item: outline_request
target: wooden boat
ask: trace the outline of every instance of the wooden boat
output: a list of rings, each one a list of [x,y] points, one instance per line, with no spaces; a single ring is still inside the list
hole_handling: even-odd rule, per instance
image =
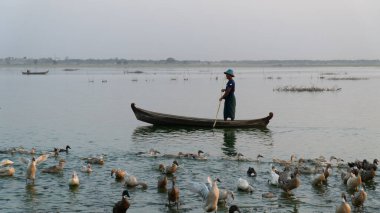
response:
[[[146,110],[137,107],[132,102],[131,107],[137,119],[138,120],[159,126],[183,126],[194,127],[213,128],[215,120],[213,119],[201,118],[197,118],[181,116],[167,114],[154,112]],[[250,120],[242,120],[226,121],[218,119],[216,123],[215,128],[244,128],[248,127],[261,128],[265,128],[273,117],[273,113],[271,111],[268,116],[263,118]]]
[[[26,72],[22,72],[22,74],[27,75],[44,75],[48,73],[49,71],[49,70],[42,72],[30,72],[28,69]]]

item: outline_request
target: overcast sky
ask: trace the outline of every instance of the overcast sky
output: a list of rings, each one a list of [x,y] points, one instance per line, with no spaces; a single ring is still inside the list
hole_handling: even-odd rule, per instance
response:
[[[203,0],[0,0],[0,58],[9,57],[25,57],[92,58],[163,59],[171,57],[181,60],[251,60],[284,59],[380,59],[380,0]]]

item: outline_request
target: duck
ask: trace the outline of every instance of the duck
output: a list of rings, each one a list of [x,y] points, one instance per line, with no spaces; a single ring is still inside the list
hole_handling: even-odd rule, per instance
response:
[[[178,152],[178,154],[163,154],[162,157],[167,158],[176,158],[183,157],[187,157],[185,153],[181,152]]]
[[[92,165],[88,163],[86,166],[82,166],[81,168],[81,172],[87,173],[91,173],[93,170],[92,169]]]
[[[269,184],[273,185],[278,186],[279,180],[279,172],[276,170],[275,165],[274,167],[271,163],[270,166],[271,168],[270,173],[271,175],[269,180],[268,181]]]
[[[365,160],[363,160],[363,169],[366,170],[371,170],[369,169],[373,168],[375,172],[377,169],[378,164],[379,160],[378,159],[374,159],[372,164]]]
[[[293,174],[292,173],[290,180],[286,175],[286,179],[283,175],[280,175],[279,180],[279,187],[285,191],[285,192],[289,193],[290,191],[299,187],[301,183],[299,176],[298,168],[296,168]]]
[[[27,169],[25,174],[26,178],[26,185],[28,182],[28,180],[31,180],[34,185],[35,177],[36,177],[37,165],[38,165],[47,160],[48,156],[49,155],[42,155],[37,158],[37,160],[34,156],[31,160],[23,158],[20,158],[20,162],[27,164]]]
[[[171,166],[166,166],[166,168],[165,166],[163,170],[161,165],[160,167],[161,171],[166,174],[169,174],[170,175],[175,173],[176,172],[179,165],[177,161],[175,160],[174,160]]]
[[[52,166],[41,170],[42,173],[57,173],[62,172],[65,164],[65,160],[63,159],[62,158],[59,162],[59,164],[57,165]]]
[[[212,181],[212,185],[207,195],[205,204],[204,205],[204,210],[207,212],[217,212],[219,196],[219,189],[217,185],[217,182],[220,182],[219,178],[217,178]],[[209,178],[208,178],[209,180],[211,179]]]
[[[336,209],[335,213],[349,213],[351,212],[351,208],[348,202],[347,201],[345,193],[342,193],[341,196],[342,197],[342,201],[340,205],[336,207]]]
[[[49,153],[49,155],[51,155],[55,157],[58,157],[59,156],[59,152],[58,148],[54,148],[52,152]]]
[[[268,199],[272,198],[275,198],[276,196],[274,193],[270,192],[265,192],[267,193],[263,193],[262,196],[264,198],[270,198]]]
[[[324,171],[322,172],[315,177],[314,178],[312,181],[312,186],[313,186],[317,187],[322,185],[326,180],[325,172]]]
[[[377,170],[378,162],[379,162],[378,159],[374,159],[372,164],[370,163],[365,159],[362,161],[357,160],[354,162],[348,162],[348,166],[352,168],[353,167],[357,167],[359,169],[370,170],[370,168],[374,168],[375,172]]]
[[[146,157],[158,157],[159,155],[160,154],[161,154],[159,151],[152,148],[147,151],[149,152],[139,152],[135,155]]]
[[[11,153],[14,154],[14,153],[23,154],[29,154],[34,155],[36,152],[36,150],[33,146],[30,151],[26,150],[23,148],[16,148],[12,149]]]
[[[348,167],[346,172],[342,172],[341,174],[341,178],[344,184],[347,185],[347,182],[350,177],[351,177],[351,173],[354,173],[354,175],[358,175],[358,171],[359,172],[357,168],[352,168]]]
[[[124,190],[122,193],[122,197],[121,200],[114,204],[113,211],[113,213],[126,213],[130,206],[129,200],[128,202],[127,196],[129,198],[130,196],[128,190]]]
[[[198,150],[197,154],[190,153],[189,156],[191,158],[197,160],[207,160],[207,157],[205,155],[201,155],[205,153],[201,150]]]
[[[290,165],[296,161],[296,157],[295,154],[293,154],[290,156],[290,160],[285,160],[277,159],[273,158],[272,161],[275,163],[277,163],[283,166],[288,166]]]
[[[0,168],[0,177],[11,176],[13,176],[15,172],[15,171],[14,167],[3,167],[5,168]]]
[[[157,188],[160,190],[166,190],[168,179],[166,175],[163,175],[159,177],[157,184]]]
[[[173,177],[172,180],[172,186],[170,190],[168,192],[168,204],[169,202],[168,206],[170,207],[171,206],[171,202],[174,202],[174,205],[176,205],[178,211],[179,203],[179,195],[180,191],[178,187],[176,187],[176,177]]]
[[[214,202],[226,204],[227,200],[230,196],[233,200],[234,199],[234,195],[232,191],[224,189],[218,189],[219,192],[218,199],[214,201],[215,197],[213,194],[210,194],[211,189],[212,191],[213,183],[211,177],[207,177],[207,181],[206,183],[196,182],[189,182],[188,186],[189,190],[196,193],[200,195],[204,202],[205,202],[204,207],[209,206],[212,210],[212,207]],[[220,178],[216,178],[215,181],[220,182]],[[214,196],[212,200],[211,197],[207,196]]]
[[[104,165],[104,161],[103,156],[99,156],[101,157],[94,157],[84,158],[86,163],[95,164]]]
[[[361,186],[359,190],[359,191],[355,193],[352,195],[351,196],[352,205],[356,207],[364,206],[363,205],[364,203],[367,198],[367,194]]]
[[[203,201],[205,201],[210,190],[212,186],[212,181],[210,177],[207,178],[207,183],[195,182],[189,182],[188,186],[189,190],[200,195],[202,197]]]
[[[316,174],[320,172],[319,168],[320,167],[316,165],[313,167],[314,166],[299,165],[298,166],[298,167],[300,174]]]
[[[338,159],[334,156],[330,156],[329,160],[328,160],[323,156],[318,157],[320,158],[315,158],[313,161],[313,163],[319,166],[325,167],[326,166],[330,164],[330,166],[334,163],[331,161],[336,160],[338,163]]]
[[[261,162],[260,158],[264,158],[264,156],[260,154],[258,154],[256,158],[257,159],[252,160],[252,162],[256,162],[260,163]]]
[[[237,205],[231,205],[229,208],[228,212],[231,213],[241,213],[241,211]]]
[[[363,170],[363,168],[360,172],[361,176],[363,182],[367,182],[368,181],[373,180],[373,179],[376,175],[375,169],[372,167],[371,166],[370,170]]]
[[[356,160],[353,162],[348,162],[347,164],[350,168],[354,168],[355,167],[359,169],[363,168],[362,167],[362,161]]]
[[[241,161],[246,161],[246,157],[241,153],[239,153],[241,152],[237,153],[234,160]]]
[[[126,176],[124,185],[127,187],[135,187],[140,186],[144,189],[148,188],[148,187],[147,183],[139,181],[138,181],[137,177],[136,177],[133,175],[129,175],[127,174]]]
[[[256,177],[257,175],[257,174],[254,168],[253,167],[249,167],[247,171],[247,175],[250,177]]]
[[[65,149],[59,149],[58,152],[64,152],[68,153],[69,151],[67,150],[72,148],[68,145],[66,145]]]
[[[161,153],[159,151],[152,148],[148,151],[148,152],[149,155],[154,156],[158,156],[156,155]]]
[[[228,199],[229,199],[230,196],[233,201],[235,197],[233,192],[229,190],[225,189],[219,189],[219,194],[218,203],[222,204],[226,204]]]
[[[360,172],[357,176],[352,172],[351,171],[351,175],[350,177],[347,181],[347,189],[351,191],[351,190],[353,191],[357,191],[358,188],[362,183]]]
[[[248,181],[242,178],[239,178],[237,184],[237,188],[238,190],[247,192],[252,193],[254,189],[248,182]]]
[[[323,171],[325,178],[324,182],[326,182],[328,177],[331,176],[332,172],[332,169],[331,164],[328,163],[326,166],[326,167]]]
[[[0,166],[9,166],[14,164],[14,162],[8,159],[4,159],[0,162]]]
[[[351,174],[351,168],[347,168],[347,171],[345,172],[341,172],[341,180],[342,180],[344,185],[346,185],[349,178],[350,178]]]
[[[241,153],[239,152],[234,155],[230,156],[222,157],[222,159],[234,161],[248,161],[248,159]]]
[[[74,170],[73,172],[70,179],[69,180],[69,186],[71,187],[75,187],[79,186],[80,183],[79,178],[76,172]]]
[[[126,175],[127,174],[125,170],[119,169],[112,169],[111,172],[111,176],[112,178],[114,173],[115,175],[115,179],[118,180],[123,180]]]

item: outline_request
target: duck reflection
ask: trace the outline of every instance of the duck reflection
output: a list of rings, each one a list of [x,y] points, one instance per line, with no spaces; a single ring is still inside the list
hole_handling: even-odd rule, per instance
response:
[[[236,156],[237,154],[235,146],[236,140],[236,130],[234,129],[224,129],[223,138],[224,143],[223,144],[222,150],[225,155],[230,156]]]

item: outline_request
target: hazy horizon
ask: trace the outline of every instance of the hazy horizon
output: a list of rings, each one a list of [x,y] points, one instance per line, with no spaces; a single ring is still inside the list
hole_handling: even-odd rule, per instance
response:
[[[187,1],[165,0],[160,1],[146,0],[135,1],[73,0],[60,1],[54,0],[5,0],[0,3],[0,17],[3,21],[0,25],[0,58],[13,57],[43,58],[47,57],[58,58],[93,59],[123,58],[133,60],[164,60],[170,57],[180,60],[220,61],[225,60],[359,60],[363,59],[374,60],[380,59],[380,2],[374,0],[354,1],[356,0],[316,1],[290,0],[285,2],[272,0],[263,1],[251,0],[230,1],[226,0],[199,0]]]

